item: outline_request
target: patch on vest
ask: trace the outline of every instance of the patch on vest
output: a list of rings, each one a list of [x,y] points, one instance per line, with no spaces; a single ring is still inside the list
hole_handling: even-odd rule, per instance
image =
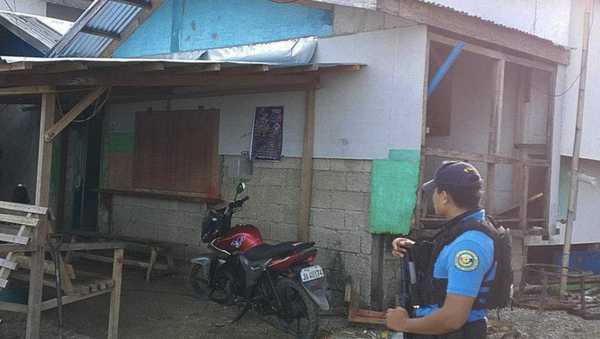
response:
[[[455,257],[455,265],[459,270],[466,271],[473,271],[478,268],[479,263],[479,259],[477,255],[473,252],[469,250],[462,250],[457,253]]]

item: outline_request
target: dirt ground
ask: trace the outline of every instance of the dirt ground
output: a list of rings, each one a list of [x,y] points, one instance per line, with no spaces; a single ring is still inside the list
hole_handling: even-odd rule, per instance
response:
[[[236,310],[196,299],[188,287],[185,275],[158,278],[150,283],[145,283],[143,271],[128,270],[125,275],[121,308],[120,327],[120,338],[129,339],[142,338],[146,339],[185,338],[253,338],[287,339],[291,337],[270,326],[251,313],[234,325],[227,322],[236,315]],[[517,330],[521,338],[542,339],[560,338],[565,339],[577,339],[600,338],[600,321],[588,321],[560,312],[551,312],[539,313],[535,311],[516,309],[512,312],[504,311],[501,319],[503,324],[507,324],[503,330]],[[73,339],[105,338],[108,321],[109,295],[105,295],[82,302],[64,306],[64,323],[63,338]],[[392,334],[382,328],[371,328],[349,324],[340,316],[323,316],[320,337],[324,339],[361,338],[368,339],[391,338]],[[0,312],[0,339],[24,338],[26,319],[24,315],[14,313]],[[43,312],[42,338],[58,338],[56,310]],[[499,333],[491,336],[492,339],[499,339],[503,334]]]

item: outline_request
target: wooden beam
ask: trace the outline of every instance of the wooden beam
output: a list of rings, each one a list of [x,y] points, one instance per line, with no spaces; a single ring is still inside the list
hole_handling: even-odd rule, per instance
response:
[[[458,159],[471,162],[477,162],[501,164],[512,164],[519,163],[521,160],[517,158],[500,155],[495,155],[474,153],[457,151],[426,147],[423,151],[424,155],[450,159]],[[544,167],[548,166],[548,162],[544,160],[529,159],[527,162],[530,167]]]
[[[43,218],[38,226],[34,235],[32,244],[36,251],[31,253],[31,271],[29,279],[29,289],[27,322],[26,339],[36,339],[40,338],[41,306],[43,290],[44,271],[43,266],[45,259],[45,249],[49,227],[49,223],[47,219]],[[42,101],[40,119],[40,131],[38,143],[38,160],[35,201],[36,205],[47,207],[49,202],[49,193],[52,153],[52,144],[44,142],[44,131],[53,123],[55,118],[56,94],[42,94]]]
[[[13,243],[16,244],[27,245],[29,241],[29,237],[23,236],[0,233],[0,241],[5,242]]]
[[[118,330],[119,322],[120,304],[122,280],[122,275],[124,255],[124,249],[116,249],[114,252],[113,275],[112,276],[114,284],[111,295],[109,318],[108,335],[108,339],[118,339]]]
[[[528,219],[529,191],[529,179],[530,177],[529,172],[529,168],[527,165],[527,160],[528,156],[526,150],[522,150],[521,153],[522,160],[521,169],[521,192],[519,214],[519,224],[520,228],[524,231],[527,229]]]
[[[20,62],[8,63],[0,63],[0,72],[4,72],[19,71],[31,70],[32,66],[30,62],[22,61],[18,61]]]
[[[21,313],[27,313],[28,310],[27,305],[20,304],[16,303],[12,303],[0,301],[0,310],[12,312]]]
[[[144,8],[151,8],[153,3],[147,2],[144,0],[112,0],[112,1],[121,3],[125,4],[139,7]]]
[[[551,225],[550,220],[550,199],[552,187],[553,166],[552,166],[554,159],[553,155],[554,139],[554,126],[556,117],[555,108],[556,100],[554,95],[548,97],[547,120],[546,157],[549,164],[546,174],[544,216],[546,220],[545,235],[548,236],[552,234],[554,225]],[[549,89],[549,93],[554,93],[556,89],[557,79],[557,71],[555,70],[550,73],[550,80],[548,85]]]
[[[20,87],[0,88],[0,96],[28,95],[48,93],[52,93],[56,91],[50,86],[27,86],[25,87]]]
[[[101,87],[94,90],[77,103],[71,110],[67,113],[55,124],[49,128],[47,130],[44,138],[45,142],[49,143],[63,130],[74,120],[78,117],[77,116],[87,108],[95,101],[105,92],[107,91],[108,87]]]
[[[90,6],[93,1],[94,0],[44,0],[48,3],[50,3],[63,6],[68,7],[85,10],[86,9]]]
[[[46,215],[48,210],[46,207],[42,207],[33,205],[19,204],[10,202],[0,201],[0,210],[5,210],[17,212],[37,214],[38,215]]]
[[[150,17],[154,10],[160,7],[163,1],[164,0],[150,0],[150,6],[143,6],[143,11],[136,16],[123,30],[120,35],[121,35],[121,40],[113,40],[104,50],[101,55],[101,57],[112,57],[114,51],[120,46],[122,42],[127,40],[131,34]],[[131,0],[129,0],[131,5]]]
[[[315,118],[315,104],[316,90],[313,88],[306,90],[306,98],[304,136],[301,181],[299,221],[298,232],[298,241],[308,241],[310,238],[310,232],[309,228],[312,193],[313,169],[314,140]]]
[[[378,10],[388,14],[401,17],[442,30],[450,32],[512,50],[541,58],[551,62],[565,65],[569,64],[570,51],[556,45],[552,42],[512,29],[500,26],[473,16],[469,16],[452,9],[425,3],[418,0],[377,0]]]
[[[505,74],[506,62],[502,59],[498,59],[495,64],[494,75],[493,79],[494,83],[494,93],[492,113],[490,119],[490,125],[488,145],[488,154],[493,155],[498,155],[500,147],[501,132],[502,126],[502,117],[504,98],[504,92]],[[486,192],[485,197],[487,211],[491,214],[495,211],[495,198],[494,193],[496,170],[496,163],[488,163],[487,168]]]
[[[5,253],[16,252],[31,252],[35,250],[35,248],[29,245],[28,246],[15,244],[0,244],[0,254]]]
[[[117,33],[112,32],[93,28],[86,26],[81,29],[81,32],[84,33],[92,35],[111,39],[116,40],[121,40],[121,35]]]
[[[557,67],[550,63],[535,60],[517,56],[506,53],[502,51],[492,49],[469,43],[465,43],[464,50],[480,55],[495,59],[502,59],[508,62],[526,67],[547,71],[551,72]],[[432,41],[449,46],[455,46],[458,40],[447,37],[440,34],[429,32],[428,34],[431,41]]]
[[[30,217],[13,215],[7,214],[0,214],[0,222],[21,225],[25,225],[29,226],[34,227],[39,223],[39,219]]]
[[[101,290],[94,292],[86,294],[80,295],[68,295],[62,297],[62,305],[65,305],[84,300],[95,297],[112,292],[112,289],[107,289],[105,290]],[[57,307],[57,298],[53,298],[42,303],[42,311],[50,310]]]

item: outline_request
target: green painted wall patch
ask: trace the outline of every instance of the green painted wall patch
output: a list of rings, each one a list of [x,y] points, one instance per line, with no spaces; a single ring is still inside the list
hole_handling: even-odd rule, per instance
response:
[[[108,136],[108,141],[106,145],[107,153],[134,153],[135,137],[134,132],[111,132]]]
[[[419,176],[420,150],[391,150],[389,160],[373,160],[373,166],[371,184],[371,201],[369,215],[370,232],[376,234],[406,234],[410,232],[414,209],[416,205],[416,193],[418,186]]]

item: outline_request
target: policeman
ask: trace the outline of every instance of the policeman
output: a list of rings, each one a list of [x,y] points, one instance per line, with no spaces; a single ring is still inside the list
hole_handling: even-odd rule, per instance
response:
[[[424,281],[419,281],[426,301],[414,310],[411,319],[406,309],[399,307],[387,310],[386,321],[388,328],[400,332],[410,333],[410,338],[477,339],[486,338],[486,298],[495,274],[494,251],[494,241],[489,235],[477,230],[471,230],[461,233],[449,243],[443,243],[443,235],[465,224],[480,221],[485,223],[485,211],[480,208],[481,193],[483,181],[478,171],[471,165],[464,162],[453,161],[444,163],[436,172],[433,179],[423,185],[423,191],[432,193],[433,206],[436,214],[447,219],[440,232],[433,240],[429,270]],[[396,238],[393,242],[393,255],[404,256],[416,243],[406,238]]]

